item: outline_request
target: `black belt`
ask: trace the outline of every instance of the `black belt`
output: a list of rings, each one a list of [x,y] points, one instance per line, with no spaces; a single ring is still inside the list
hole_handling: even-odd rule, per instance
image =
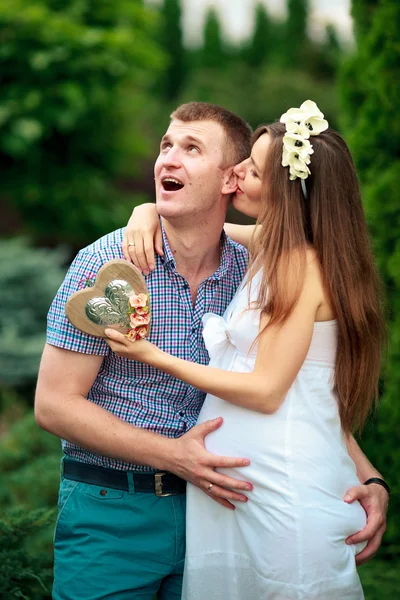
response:
[[[66,458],[63,459],[63,476],[67,479],[125,491],[129,491],[128,475],[128,471],[110,469],[84,463]],[[174,474],[169,472],[143,473],[134,472],[130,471],[129,473],[132,478],[135,491],[138,492],[153,493],[159,497],[185,493],[186,489],[186,481]]]

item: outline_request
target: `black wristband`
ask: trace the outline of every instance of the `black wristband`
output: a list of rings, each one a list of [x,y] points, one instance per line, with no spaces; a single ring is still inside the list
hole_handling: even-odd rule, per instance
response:
[[[375,477],[373,477],[364,482],[364,485],[374,484],[373,483],[381,485],[388,493],[390,496],[390,489],[388,484],[381,478]]]

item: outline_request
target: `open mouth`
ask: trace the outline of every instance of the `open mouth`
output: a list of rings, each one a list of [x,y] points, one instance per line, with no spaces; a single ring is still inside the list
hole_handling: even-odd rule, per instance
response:
[[[183,188],[184,186],[185,185],[175,178],[169,177],[167,177],[162,180],[162,185],[165,191],[177,191]]]

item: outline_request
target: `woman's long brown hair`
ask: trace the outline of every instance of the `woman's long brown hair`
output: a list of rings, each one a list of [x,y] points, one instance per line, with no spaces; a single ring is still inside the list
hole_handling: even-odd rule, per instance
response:
[[[298,302],[304,283],[307,265],[307,249],[310,245],[315,251],[319,260],[324,287],[338,323],[338,336],[334,388],[338,400],[341,423],[344,431],[361,430],[370,411],[377,399],[382,350],[385,337],[381,284],[374,262],[355,168],[348,148],[342,137],[330,128],[319,135],[310,138],[314,150],[309,167],[312,173],[306,180],[307,200],[302,192],[300,179],[289,180],[289,170],[281,165],[285,127],[281,122],[259,128],[253,135],[253,144],[263,133],[271,136],[263,173],[262,202],[258,222],[262,226],[251,245],[250,279],[261,266],[263,271],[258,304],[270,318],[267,326],[284,323]]]

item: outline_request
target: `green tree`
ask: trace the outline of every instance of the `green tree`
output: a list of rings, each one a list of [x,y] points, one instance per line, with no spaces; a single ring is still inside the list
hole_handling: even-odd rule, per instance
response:
[[[335,78],[339,65],[341,64],[344,53],[343,49],[339,41],[335,27],[331,24],[328,24],[325,29],[325,40],[321,42],[316,42],[309,39],[303,50],[303,59],[307,66],[307,70],[313,74],[316,78],[331,81]]]
[[[371,26],[373,21],[376,8],[380,4],[380,0],[352,0],[351,7],[351,12],[353,19],[353,26],[354,32],[357,42],[360,42],[362,37],[369,32]]]
[[[327,65],[331,68],[332,73],[336,73],[338,66],[342,56],[342,50],[341,45],[338,38],[336,29],[333,24],[328,24],[326,27],[326,41],[322,48],[322,53],[324,54]]]
[[[163,53],[152,39],[157,13],[137,0],[15,0],[11,2],[0,0],[0,86],[0,158],[2,165],[2,202],[18,213],[26,231],[45,242],[67,240],[79,245],[94,238],[124,221],[130,210],[132,202],[116,185],[118,179],[139,171],[139,161],[148,153],[147,128],[144,107],[152,104],[148,93],[155,75],[163,64]]]
[[[213,8],[207,12],[204,29],[204,39],[201,57],[202,66],[208,68],[221,68],[224,63],[226,58],[224,48],[221,32],[220,22],[217,13]]]
[[[163,17],[162,30],[162,46],[167,55],[168,64],[162,75],[161,91],[166,100],[175,100],[179,93],[185,81],[186,72],[185,57],[183,43],[181,5],[180,0],[164,0],[161,12]]]
[[[251,37],[247,55],[249,65],[255,68],[260,67],[260,65],[270,59],[274,47],[273,26],[271,22],[267,11],[265,7],[262,3],[257,3],[255,10],[255,24],[252,39]]]
[[[307,30],[309,6],[308,0],[287,0],[287,10],[288,12],[286,24],[286,31],[284,47],[282,49],[282,58],[286,66],[296,66],[302,64],[303,55],[308,43]]]
[[[391,559],[400,556],[400,531],[396,520],[400,510],[400,484],[398,476],[400,453],[398,434],[400,427],[400,406],[398,400],[400,385],[400,213],[398,198],[400,186],[400,118],[398,110],[398,83],[400,79],[400,3],[387,0],[374,1],[353,1],[352,13],[354,18],[357,47],[355,54],[344,64],[341,74],[340,84],[343,109],[343,126],[358,169],[362,185],[364,204],[372,235],[378,264],[386,286],[388,301],[388,318],[389,350],[378,418],[372,422],[364,435],[363,447],[369,457],[385,475],[393,488],[387,532],[384,538],[381,555]]]

